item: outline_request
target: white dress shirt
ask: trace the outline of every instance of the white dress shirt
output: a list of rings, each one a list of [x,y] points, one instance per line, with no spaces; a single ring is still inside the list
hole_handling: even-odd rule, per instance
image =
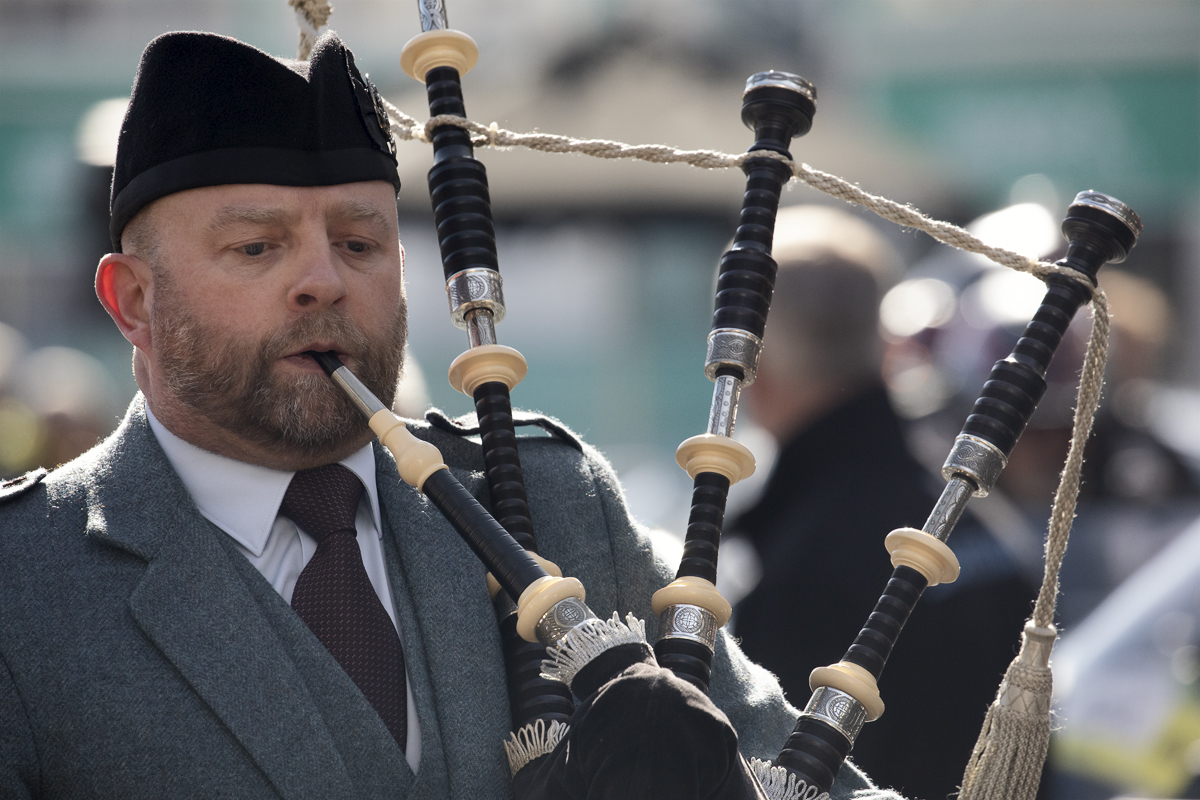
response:
[[[298,576],[316,551],[317,542],[289,519],[278,514],[280,506],[294,473],[249,464],[208,452],[184,440],[167,430],[147,408],[148,423],[170,462],[198,507],[200,513],[232,538],[239,549],[289,605]],[[370,582],[403,642],[403,633],[398,627],[385,565],[373,448],[369,444],[340,462],[357,476],[365,487],[356,516],[357,539]],[[406,675],[407,740],[406,761],[416,774],[421,752],[421,741],[415,702]]]

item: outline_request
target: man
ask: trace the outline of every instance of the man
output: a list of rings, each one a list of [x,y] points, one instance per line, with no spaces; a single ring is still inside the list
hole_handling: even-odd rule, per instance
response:
[[[882,540],[893,528],[923,526],[942,485],[909,455],[902,428],[882,384],[878,307],[881,291],[897,278],[902,265],[897,254],[869,225],[845,212],[815,205],[780,210],[773,253],[780,267],[762,362],[746,398],[753,415],[780,443],[779,455],[761,499],[730,527],[751,539],[762,562],[762,580],[738,606],[736,632],[747,655],[777,675],[791,703],[803,704],[809,695],[808,674],[812,669],[839,661],[868,617],[893,571]],[[948,541],[963,566],[959,581],[927,590],[908,622],[879,682],[887,712],[864,728],[852,755],[881,784],[926,800],[942,799],[957,788],[987,708],[1011,659],[1034,594],[994,538],[968,517]]]
[[[405,335],[402,265],[394,203],[398,182],[385,113],[336,35],[321,38],[307,63],[277,60],[229,38],[191,33],[160,36],[145,51],[121,136],[112,195],[113,253],[102,259],[96,276],[99,299],[134,348],[134,374],[141,390],[117,431],[95,449],[51,474],[35,472],[0,488],[0,797],[506,798],[512,790],[500,743],[510,727],[501,649],[481,566],[432,505],[396,479],[395,464],[305,352],[334,350],[386,404],[392,401]],[[647,613],[651,593],[670,578],[624,510],[619,487],[602,458],[564,432],[563,438],[528,440],[522,458],[542,553],[587,583],[589,604],[599,613]],[[774,682],[724,638],[718,643],[711,696],[737,728],[744,754],[770,758],[781,746],[795,719]],[[414,424],[470,489],[482,493],[478,446],[443,430]],[[834,797],[868,786],[860,772],[844,767]]]

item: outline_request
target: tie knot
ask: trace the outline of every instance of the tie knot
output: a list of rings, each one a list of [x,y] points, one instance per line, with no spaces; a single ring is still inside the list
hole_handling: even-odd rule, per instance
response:
[[[363,487],[357,476],[342,464],[333,464],[296,472],[282,501],[280,513],[289,518],[319,543],[327,536],[338,531],[354,531],[356,514]]]

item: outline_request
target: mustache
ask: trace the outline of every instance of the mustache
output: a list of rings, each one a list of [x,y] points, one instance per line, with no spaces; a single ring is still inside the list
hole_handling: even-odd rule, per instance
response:
[[[276,332],[261,343],[259,350],[260,360],[273,360],[296,353],[307,348],[315,341],[331,341],[336,343],[336,349],[347,356],[352,362],[362,362],[368,351],[370,344],[368,337],[350,319],[343,311],[331,310],[299,318],[283,330]]]

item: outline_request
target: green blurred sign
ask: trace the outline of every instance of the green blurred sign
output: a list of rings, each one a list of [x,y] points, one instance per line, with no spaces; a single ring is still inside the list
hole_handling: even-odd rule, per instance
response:
[[[880,100],[885,117],[898,132],[914,140],[954,171],[998,193],[1005,192],[1017,178],[1030,173],[1046,173],[1067,195],[1089,187],[1114,194],[1139,209],[1159,207],[1195,190],[1200,178],[1200,69],[1192,66],[1106,73],[1092,70],[1075,74],[1003,72],[894,78],[881,89]]]

